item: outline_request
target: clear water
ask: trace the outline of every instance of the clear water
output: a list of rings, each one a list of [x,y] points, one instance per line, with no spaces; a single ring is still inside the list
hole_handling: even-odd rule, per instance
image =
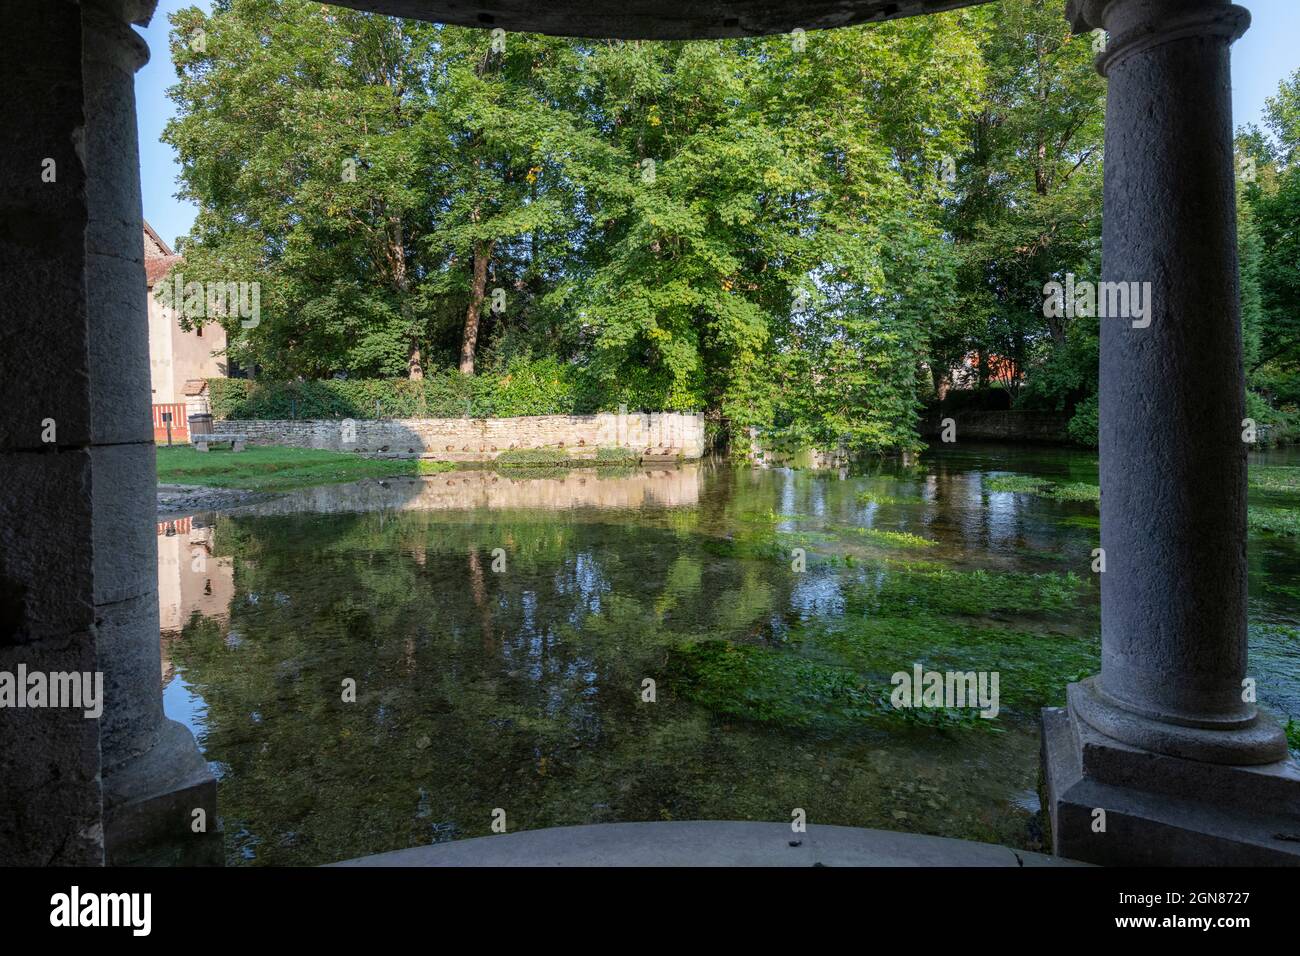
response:
[[[930,453],[916,469],[891,466],[863,473],[759,470],[707,463],[666,470],[583,471],[515,477],[479,471],[310,489],[240,512],[159,525],[165,710],[192,728],[215,773],[230,864],[316,864],[421,844],[489,834],[498,809],[510,830],[611,821],[714,819],[790,820],[797,807],[813,822],[891,828],[1037,848],[1038,710],[1062,702],[1065,683],[1098,668],[1098,603],[1090,556],[1098,536],[1096,504],[989,490],[989,479],[1007,473],[1095,483],[1096,457],[1067,451],[989,445]],[[1251,539],[1252,663],[1263,705],[1278,716],[1300,715],[1300,539],[1266,536]],[[900,711],[889,705],[892,674],[923,669],[998,672],[1000,713],[989,721],[968,710]],[[1270,505],[1300,504],[1271,492]],[[1269,464],[1300,464],[1288,453]]]

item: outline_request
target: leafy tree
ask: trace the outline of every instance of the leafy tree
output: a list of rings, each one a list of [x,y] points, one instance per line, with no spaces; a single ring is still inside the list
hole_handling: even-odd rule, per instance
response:
[[[989,75],[989,91],[971,128],[969,147],[959,166],[957,200],[950,205],[948,224],[959,258],[960,305],[954,320],[935,338],[935,365],[952,369],[970,352],[978,353],[978,387],[991,385],[990,357],[995,356],[1011,371],[1004,385],[1016,393],[1027,375],[1033,387],[1025,398],[1031,403],[1069,409],[1096,392],[1095,332],[1070,329],[1071,319],[1043,317],[1043,285],[1070,272],[1096,278],[1100,247],[1101,175],[1105,87],[1094,69],[1093,37],[1071,35],[1058,4],[1041,0],[1010,0],[990,7],[981,47]]]
[[[1250,416],[1282,428],[1284,434],[1297,426],[1296,406],[1300,404],[1300,270],[1297,266],[1300,261],[1300,196],[1300,70],[1281,83],[1277,94],[1266,101],[1264,131],[1251,124],[1239,130],[1236,143],[1239,173],[1238,225],[1241,266],[1242,314]]]

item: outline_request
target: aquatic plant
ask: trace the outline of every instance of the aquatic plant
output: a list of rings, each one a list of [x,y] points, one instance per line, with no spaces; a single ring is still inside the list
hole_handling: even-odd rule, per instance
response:
[[[854,527],[849,530],[865,537],[872,542],[892,546],[915,548],[929,547],[934,546],[938,542],[909,533],[866,528]]]
[[[1300,510],[1291,509],[1251,506],[1247,512],[1249,530],[1289,536],[1300,536]]]
[[[933,708],[895,708],[890,701],[891,686],[888,674],[870,675],[780,651],[717,640],[706,640],[678,646],[670,655],[670,666],[676,686],[693,701],[713,712],[789,728],[828,728],[849,725],[863,726],[910,722],[995,729],[992,721],[981,720],[974,711]]]
[[[1052,484],[1046,479],[1023,475],[999,475],[985,478],[984,483],[985,490],[997,492],[1009,492],[1039,494],[1043,486]]]
[[[987,491],[1025,493],[1071,501],[1100,501],[1100,490],[1097,485],[1081,482],[1057,483],[1045,478],[1023,475],[1002,475],[986,478],[984,486]]]
[[[1249,485],[1251,489],[1275,492],[1295,493],[1300,494],[1300,467],[1278,466],[1257,466],[1251,468],[1249,472]]]
[[[868,490],[857,493],[856,499],[859,504],[866,505],[872,504],[886,506],[923,503],[923,499],[918,497],[896,496]]]

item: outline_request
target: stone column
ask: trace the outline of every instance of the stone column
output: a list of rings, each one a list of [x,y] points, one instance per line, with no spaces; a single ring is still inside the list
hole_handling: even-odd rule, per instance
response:
[[[82,0],[82,66],[85,83],[86,253],[85,276],[88,322],[93,570],[99,670],[104,674],[105,711],[100,722],[106,859],[109,864],[211,862],[216,849],[215,783],[186,728],[162,717],[157,573],[155,452],[152,434],[148,322],[143,257],[143,227],[133,75],[149,59],[146,45],[129,24],[149,20],[155,0]],[[192,823],[200,809],[206,833],[196,833]]]
[[[1249,14],[1226,0],[1072,0],[1067,9],[1076,33],[1102,27],[1110,35],[1097,67],[1108,78],[1102,281],[1150,291],[1145,314],[1101,319],[1100,396],[1101,537],[1107,565],[1102,577],[1102,674],[1068,688],[1069,710],[1044,713],[1046,781],[1057,853],[1100,862],[1161,863],[1300,861],[1300,845],[1271,835],[1299,829],[1297,775],[1280,726],[1257,711],[1242,687],[1248,675],[1246,624],[1246,446],[1243,442],[1244,393],[1237,271],[1229,46],[1248,27]],[[1096,829],[1097,811],[1106,811],[1107,829]]]
[[[80,56],[81,10],[72,0],[6,6],[0,38],[0,62],[6,63],[6,120],[0,127],[0,167],[6,171],[0,202],[0,298],[5,306],[0,328],[0,537],[0,683],[15,680],[20,673],[93,673],[96,669],[92,553],[85,531],[91,526],[87,328],[83,273],[86,222],[85,169],[80,153],[84,123]],[[0,866],[99,865],[104,861],[98,721],[75,707],[14,708],[9,701],[0,712]]]

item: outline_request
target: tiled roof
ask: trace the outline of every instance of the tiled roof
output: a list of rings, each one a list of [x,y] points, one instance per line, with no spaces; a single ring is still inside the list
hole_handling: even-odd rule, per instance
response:
[[[151,289],[165,277],[173,265],[181,261],[181,256],[175,254],[171,248],[157,233],[145,219],[143,223],[144,239],[144,258],[147,287]]]
[[[176,255],[145,258],[146,284],[150,289],[165,277],[173,265],[181,261],[181,257]]]

